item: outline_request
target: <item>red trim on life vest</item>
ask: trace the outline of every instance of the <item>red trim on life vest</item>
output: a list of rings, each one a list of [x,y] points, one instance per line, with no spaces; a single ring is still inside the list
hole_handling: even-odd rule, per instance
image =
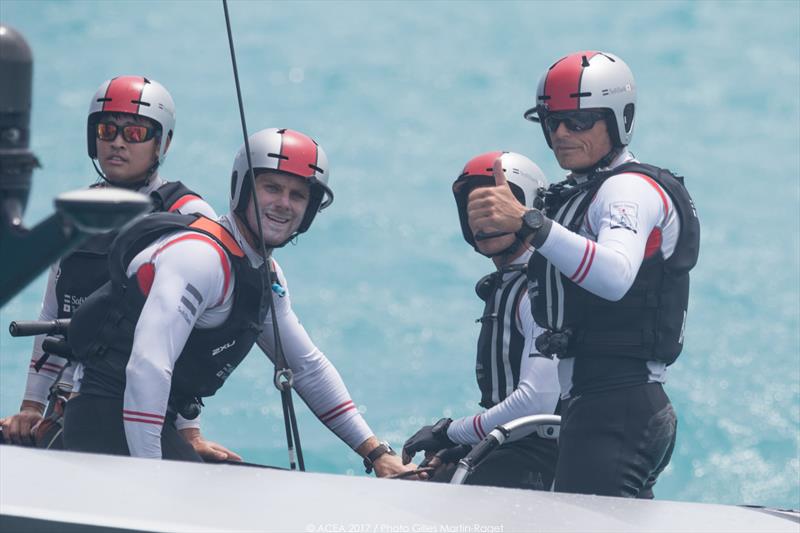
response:
[[[229,253],[237,257],[244,257],[244,252],[239,246],[233,237],[224,227],[210,219],[203,217],[199,217],[196,221],[190,224],[189,227],[201,230],[211,235],[223,244]]]
[[[169,209],[168,212],[173,212],[177,211],[186,204],[194,200],[198,200],[202,199],[199,196],[191,194],[187,194],[178,199]]]
[[[660,228],[655,227],[651,232],[648,238],[645,249],[644,256],[645,259],[652,257],[656,253],[660,250],[662,243],[662,233]]]
[[[638,173],[629,173],[642,178],[650,184],[658,193],[662,200],[663,205],[664,209],[664,220],[666,220],[669,214],[669,203],[666,194],[658,183],[650,177],[646,175]]]
[[[153,263],[149,262],[141,265],[136,272],[137,283],[141,292],[144,296],[148,296],[153,284],[155,273],[155,268]]]
[[[112,79],[106,91],[105,97],[108,101],[103,102],[102,112],[116,112],[138,114],[139,104],[134,102],[140,101],[145,85],[144,79],[137,76],[123,76]]]

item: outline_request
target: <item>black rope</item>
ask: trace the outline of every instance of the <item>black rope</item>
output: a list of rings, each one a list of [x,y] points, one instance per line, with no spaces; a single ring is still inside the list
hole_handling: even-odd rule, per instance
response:
[[[289,459],[291,469],[296,469],[294,451],[296,446],[298,463],[301,471],[305,470],[296,418],[291,397],[291,389],[293,381],[292,373],[285,359],[279,334],[272,291],[272,284],[273,274],[264,242],[260,207],[257,201],[255,178],[251,158],[251,154],[242,98],[227,1],[222,0],[224,11],[228,38],[241,122],[248,165],[251,195],[257,221],[259,249],[264,265],[262,272],[264,287],[268,297],[269,308],[272,318],[273,330],[275,341],[273,357],[273,362],[275,366],[274,383],[281,393],[283,407]]]

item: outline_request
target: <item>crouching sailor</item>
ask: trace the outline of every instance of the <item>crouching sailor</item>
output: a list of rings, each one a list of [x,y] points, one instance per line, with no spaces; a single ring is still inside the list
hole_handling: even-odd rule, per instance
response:
[[[83,373],[77,381],[79,395],[67,404],[65,419],[65,444],[67,449],[155,458],[199,460],[193,450],[177,437],[174,422],[177,413],[189,417],[198,412],[201,398],[213,395],[256,343],[270,358],[275,356],[275,336],[271,321],[276,320],[286,360],[294,375],[294,387],[322,422],[363,457],[369,457],[378,476],[410,471],[386,444],[379,443],[356,408],[338,372],[310,338],[291,308],[289,290],[280,266],[270,258],[276,277],[267,283],[259,244],[257,215],[250,188],[247,155],[243,146],[235,158],[231,184],[230,213],[216,221],[193,215],[155,214],[120,234],[110,250],[110,282],[88,299],[74,316],[69,338],[77,357],[83,361]],[[317,212],[332,202],[327,159],[322,149],[308,136],[291,130],[266,129],[251,136],[249,142],[267,255],[309,228]],[[267,284],[275,291],[274,314],[268,311]]]

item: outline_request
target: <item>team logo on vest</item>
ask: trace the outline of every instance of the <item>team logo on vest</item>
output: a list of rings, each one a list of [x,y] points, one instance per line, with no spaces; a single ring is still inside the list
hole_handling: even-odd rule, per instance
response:
[[[216,356],[229,348],[230,348],[236,344],[236,340],[234,338],[234,340],[230,342],[218,347],[213,349],[211,354],[212,356]]]
[[[86,299],[86,297],[80,297],[71,295],[65,293],[62,302],[63,306],[62,308],[63,312],[67,313],[71,313],[75,312]]]
[[[624,228],[636,233],[638,232],[638,204],[631,202],[617,202],[610,205],[610,229]]]

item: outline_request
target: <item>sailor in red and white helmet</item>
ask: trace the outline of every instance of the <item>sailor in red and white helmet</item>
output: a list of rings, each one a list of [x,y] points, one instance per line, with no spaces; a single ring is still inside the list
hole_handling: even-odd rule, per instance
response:
[[[169,182],[160,177],[157,170],[164,161],[175,129],[175,105],[168,91],[156,81],[140,76],[119,76],[102,83],[90,100],[86,126],[87,152],[102,181],[94,186],[104,187],[108,186],[128,188],[151,196],[155,210],[188,213],[196,212],[215,219],[216,214],[209,204],[179,181]],[[94,236],[51,267],[39,320],[68,319],[87,297],[108,280],[107,253],[117,231]],[[44,354],[42,347],[43,335],[35,339],[24,397],[19,414],[0,420],[4,436],[13,443],[31,445],[36,441],[40,446],[60,447],[58,415],[45,426],[53,429],[45,431],[38,427],[52,388],[57,381],[60,389],[69,390],[72,385],[74,367],[65,365],[67,360],[52,354],[42,364],[36,365]],[[191,440],[196,449],[205,457],[236,458],[236,454],[217,444],[205,441],[199,433],[198,421],[182,421],[178,422],[183,436]]]
[[[479,280],[475,292],[485,302],[477,345],[476,375],[481,397],[479,404],[485,411],[455,419],[443,418],[433,425],[425,426],[407,440],[403,449],[404,460],[410,461],[416,452],[425,450],[428,466],[438,467],[432,481],[449,482],[458,461],[493,428],[523,416],[555,413],[559,392],[556,360],[537,352],[533,342],[542,331],[534,322],[530,309],[529,290],[536,290],[535,282],[528,288],[524,271],[534,250],[511,233],[476,242],[467,215],[468,197],[481,187],[494,185],[493,166],[495,160],[500,160],[515,198],[524,206],[531,208],[541,204],[547,182],[540,168],[528,158],[518,153],[494,151],[475,156],[467,163],[452,186],[464,238],[479,254],[490,258],[497,270]],[[469,477],[467,484],[500,486],[548,491],[552,484],[558,451],[556,427],[549,426],[506,446],[489,456]]]
[[[298,131],[272,128],[253,134],[249,139],[258,210],[253,200],[245,147],[236,154],[230,184],[230,212],[215,221],[195,215],[152,214],[119,235],[110,253],[111,284],[88,298],[73,319],[69,333],[71,346],[85,368],[79,387],[80,395],[66,405],[65,444],[68,449],[133,455],[139,457],[196,460],[192,454],[162,446],[162,435],[174,433],[173,421],[177,412],[187,417],[198,411],[204,397],[213,396],[256,343],[269,357],[276,357],[273,320],[277,321],[284,356],[293,373],[294,388],[322,422],[366,460],[379,476],[409,471],[415,467],[403,465],[388,445],[379,442],[363,419],[336,369],[313,342],[293,311],[287,281],[271,253],[308,229],[319,211],[332,203],[327,155],[313,139]],[[268,281],[259,243],[258,212],[261,217],[263,241],[275,277]],[[272,289],[275,313],[269,310],[267,295]]]
[[[668,465],[675,442],[677,418],[663,387],[667,368],[682,351],[689,287],[689,272],[696,263],[699,249],[699,224],[694,206],[681,178],[659,167],[639,163],[627,148],[632,138],[636,112],[636,85],[630,69],[620,58],[607,52],[581,51],[564,57],[548,68],[539,82],[536,105],[524,117],[538,122],[561,167],[570,171],[567,180],[549,187],[544,209],[527,209],[516,201],[506,185],[507,178],[498,161],[494,166],[495,187],[481,188],[470,199],[468,210],[470,225],[481,232],[480,238],[512,233],[537,248],[528,266],[528,278],[539,284],[532,306],[535,321],[547,331],[536,340],[539,351],[558,356],[563,409],[559,457],[554,488],[558,491],[650,498],[657,476]]]

